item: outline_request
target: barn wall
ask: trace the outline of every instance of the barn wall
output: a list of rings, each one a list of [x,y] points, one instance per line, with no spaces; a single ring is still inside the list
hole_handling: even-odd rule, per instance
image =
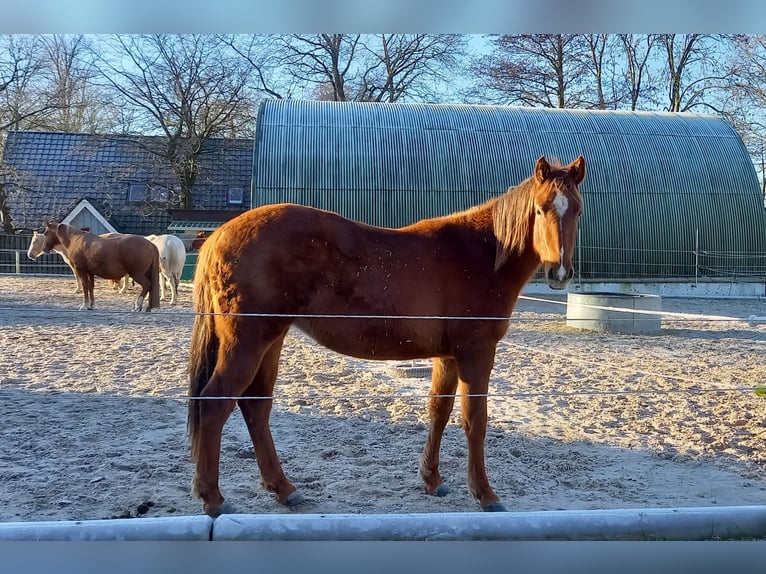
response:
[[[261,104],[254,149],[253,206],[286,201],[321,207],[370,224],[399,227],[423,218],[447,214],[487,200],[529,176],[539,155],[557,158],[566,163],[583,154],[589,170],[582,188],[585,204],[576,263],[582,279],[594,278],[766,276],[766,216],[755,171],[743,143],[733,129],[721,118],[696,114],[538,109],[492,106],[353,103],[269,100]]]

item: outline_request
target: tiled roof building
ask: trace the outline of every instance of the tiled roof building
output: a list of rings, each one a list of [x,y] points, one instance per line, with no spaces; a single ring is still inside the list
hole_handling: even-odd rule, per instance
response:
[[[109,231],[140,234],[167,233],[173,225],[171,212],[180,207],[178,200],[179,186],[169,164],[155,152],[161,150],[166,140],[161,137],[102,135],[50,132],[16,131],[7,134],[3,161],[13,172],[9,196],[12,218],[17,229],[37,229],[47,220],[63,220],[98,233]],[[194,210],[213,210],[225,218],[228,212],[237,213],[250,208],[253,143],[251,139],[216,139],[208,139],[199,160],[199,171],[193,190]],[[194,231],[187,223],[177,222],[186,231]]]

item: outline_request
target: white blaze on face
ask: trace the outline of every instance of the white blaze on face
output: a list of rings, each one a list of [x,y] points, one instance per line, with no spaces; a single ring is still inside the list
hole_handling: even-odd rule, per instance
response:
[[[568,208],[568,201],[567,197],[560,193],[557,194],[553,201],[553,205],[560,219],[563,218]]]
[[[561,230],[563,218],[568,208],[568,201],[567,197],[560,193],[557,194],[553,201],[553,205],[559,217],[559,226]],[[563,265],[563,261],[564,251],[562,246],[560,250],[560,266],[557,273],[559,281],[563,281],[566,275],[566,271]]]

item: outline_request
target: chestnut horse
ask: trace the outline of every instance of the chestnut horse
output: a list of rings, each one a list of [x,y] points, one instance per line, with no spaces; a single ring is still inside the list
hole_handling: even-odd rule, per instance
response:
[[[48,254],[51,250],[59,251],[69,263],[82,286],[83,294],[83,302],[80,308],[94,309],[94,276],[118,281],[127,275],[143,288],[134,305],[134,310],[142,311],[145,296],[149,293],[149,300],[146,308],[147,312],[159,306],[159,254],[156,247],[148,240],[138,235],[128,234],[115,234],[109,237],[104,237],[88,232],[78,230],[68,225],[59,223],[46,223],[43,235],[45,239],[43,251]]]
[[[45,238],[44,234],[33,231],[33,235],[30,242],[27,253],[27,257],[30,259],[35,260],[45,252]],[[61,256],[65,263],[69,266],[73,273],[75,273],[73,266],[72,266],[65,253],[62,252],[60,248],[54,248],[53,250]],[[75,294],[83,292],[79,277],[75,274],[76,287],[74,292]],[[100,235],[100,237],[111,237],[109,236],[119,235],[115,233],[105,233]],[[115,283],[115,287],[116,289],[119,285]],[[120,293],[124,292],[121,288]]]
[[[583,203],[578,187],[585,177],[585,161],[581,156],[566,167],[539,157],[532,176],[502,195],[470,209],[442,217],[426,219],[400,229],[380,228],[352,221],[331,212],[293,204],[268,205],[253,209],[223,224],[202,245],[194,277],[195,316],[189,357],[190,395],[188,422],[192,460],[197,464],[191,490],[210,517],[232,510],[218,488],[222,428],[237,403],[242,413],[252,440],[264,488],[274,492],[279,502],[290,506],[304,500],[284,474],[273,443],[269,422],[279,358],[287,331],[293,324],[326,348],[358,358],[389,360],[433,358],[433,370],[429,404],[430,427],[418,468],[428,494],[442,496],[448,491],[438,470],[440,442],[458,393],[461,400],[463,425],[468,445],[468,488],[485,511],[505,510],[490,485],[485,468],[484,440],[486,431],[488,386],[498,341],[503,337],[520,291],[542,264],[549,287],[563,290],[573,275],[572,257]]]

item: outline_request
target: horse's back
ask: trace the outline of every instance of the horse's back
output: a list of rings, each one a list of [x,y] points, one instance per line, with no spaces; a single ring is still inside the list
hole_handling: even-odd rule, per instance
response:
[[[155,259],[158,255],[156,247],[149,241],[142,236],[135,234],[116,234],[113,236],[105,238],[100,238],[108,248],[111,253],[113,248],[114,255],[122,265],[125,271],[122,276],[138,272],[141,273],[148,271],[151,267]]]
[[[176,274],[180,277],[186,258],[186,250],[182,240],[177,236],[170,234],[163,234],[161,235],[150,235],[146,237],[158,250],[161,262],[167,271]]]
[[[168,234],[167,237],[167,243],[169,254],[169,264],[171,271],[180,278],[186,259],[186,249],[182,240],[175,235]]]

